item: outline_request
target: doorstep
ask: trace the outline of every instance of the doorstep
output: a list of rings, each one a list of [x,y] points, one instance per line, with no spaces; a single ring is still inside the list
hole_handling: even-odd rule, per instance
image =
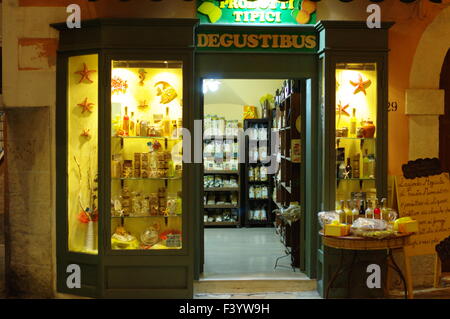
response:
[[[435,288],[419,289],[415,289],[414,292],[414,299],[450,299],[450,287],[447,287],[443,288]],[[404,298],[404,291],[394,290],[396,291],[390,291],[389,298],[393,299],[397,299]]]
[[[269,292],[272,293],[295,292],[315,291],[317,287],[317,283],[316,280],[307,278],[277,279],[260,279],[202,279],[198,281],[194,281],[194,294],[219,294],[254,293],[265,293]]]

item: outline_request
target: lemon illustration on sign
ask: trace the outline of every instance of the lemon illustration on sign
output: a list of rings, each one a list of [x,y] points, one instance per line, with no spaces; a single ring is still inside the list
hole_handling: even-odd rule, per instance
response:
[[[301,9],[309,14],[311,14],[316,11],[316,3],[309,0],[303,0],[301,4]]]
[[[221,18],[222,14],[222,10],[211,2],[207,1],[201,4],[198,8],[198,12],[203,13],[201,14],[207,15],[211,23],[215,23],[216,22]]]
[[[310,14],[307,12],[303,10],[300,10],[297,15],[296,18],[297,23],[302,24],[307,24],[309,22],[310,18]]]

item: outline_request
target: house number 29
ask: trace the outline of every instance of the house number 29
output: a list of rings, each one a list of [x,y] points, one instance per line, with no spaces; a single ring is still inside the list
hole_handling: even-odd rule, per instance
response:
[[[393,112],[397,111],[398,107],[398,102],[396,101],[391,101],[393,102],[388,102],[388,112]]]

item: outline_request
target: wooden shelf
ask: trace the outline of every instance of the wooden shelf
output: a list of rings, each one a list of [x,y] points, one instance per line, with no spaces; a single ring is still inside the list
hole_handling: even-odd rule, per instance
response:
[[[217,187],[212,188],[204,188],[204,191],[213,191],[222,192],[235,191],[239,191],[239,187]]]
[[[236,209],[240,207],[237,205],[230,205],[223,204],[219,205],[204,205],[204,209]]]

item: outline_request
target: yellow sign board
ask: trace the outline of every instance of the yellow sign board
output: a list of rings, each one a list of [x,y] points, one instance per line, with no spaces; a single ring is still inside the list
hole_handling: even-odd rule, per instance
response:
[[[443,174],[426,177],[407,179],[402,176],[396,177],[394,186],[396,194],[393,198],[397,200],[397,206],[400,217],[404,217],[408,216],[418,221],[419,225],[419,232],[411,237],[409,246],[405,247],[409,256],[419,255],[434,254],[436,245],[442,240],[450,235],[450,182],[448,172]]]

